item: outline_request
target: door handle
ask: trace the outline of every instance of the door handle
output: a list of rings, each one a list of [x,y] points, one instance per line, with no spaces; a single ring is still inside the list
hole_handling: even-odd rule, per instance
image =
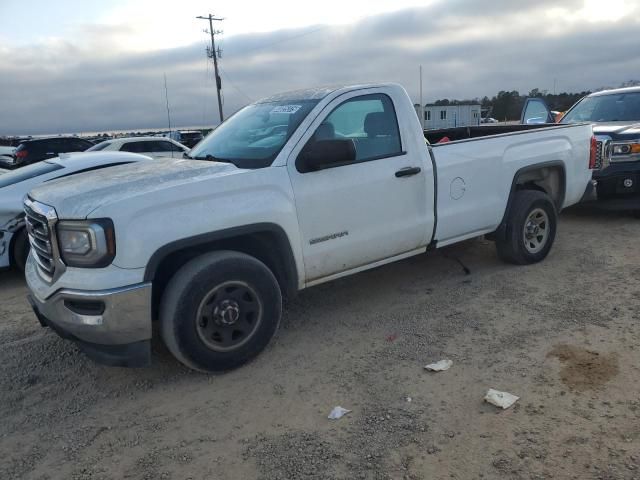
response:
[[[415,175],[421,172],[421,168],[419,167],[407,167],[395,172],[395,176],[399,178],[402,177],[410,176]]]

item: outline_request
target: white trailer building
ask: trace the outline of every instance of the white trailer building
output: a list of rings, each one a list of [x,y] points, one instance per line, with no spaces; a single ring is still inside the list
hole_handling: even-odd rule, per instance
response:
[[[479,125],[481,120],[481,104],[439,105],[427,104],[424,108],[424,129],[436,129],[466,126]],[[415,105],[417,116],[420,117],[420,105]]]

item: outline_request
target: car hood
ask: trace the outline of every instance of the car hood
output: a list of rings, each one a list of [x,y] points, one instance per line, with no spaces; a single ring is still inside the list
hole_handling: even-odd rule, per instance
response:
[[[84,219],[99,207],[155,192],[209,179],[244,172],[231,164],[206,161],[165,159],[124,165],[95,172],[89,172],[51,181],[32,190],[29,195],[32,199],[54,207],[59,218],[70,219]]]
[[[607,135],[611,136],[615,139],[619,137],[629,137],[636,138],[640,137],[640,122],[633,123],[625,122],[608,122],[606,123],[597,123],[593,125],[593,130],[596,135]]]

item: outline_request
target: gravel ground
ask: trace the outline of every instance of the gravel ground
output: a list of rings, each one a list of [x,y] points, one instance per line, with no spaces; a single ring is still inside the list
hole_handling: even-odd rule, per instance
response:
[[[304,291],[287,309],[278,340],[250,365],[225,375],[209,376],[188,371],[175,362],[161,344],[154,345],[154,362],[151,368],[131,370],[98,366],[84,357],[74,345],[41,328],[28,308],[23,281],[14,273],[0,275],[0,479],[491,479],[640,479],[640,378],[638,365],[640,301],[640,222],[624,215],[574,210],[563,213],[555,246],[546,262],[526,267],[507,266],[498,260],[492,243],[478,239]],[[489,387],[511,392],[521,397],[514,407],[503,411],[481,401]],[[444,358],[453,359],[453,368],[441,373],[425,372],[422,365]],[[337,422],[325,418],[336,404],[353,410]],[[467,276],[459,261],[471,271]]]

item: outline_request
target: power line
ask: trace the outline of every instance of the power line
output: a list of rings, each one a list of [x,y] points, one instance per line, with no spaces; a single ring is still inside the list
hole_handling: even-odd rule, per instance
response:
[[[319,27],[307,32],[305,32],[282,39],[278,40],[243,51],[242,54],[250,53],[255,51],[262,50],[277,44],[284,43],[291,40],[312,34],[329,27],[329,25],[323,25]]]
[[[254,100],[253,98],[248,95],[241,89],[232,81],[227,73],[221,68],[220,67],[220,72],[229,84],[239,93],[244,97],[251,102],[255,101]]]

